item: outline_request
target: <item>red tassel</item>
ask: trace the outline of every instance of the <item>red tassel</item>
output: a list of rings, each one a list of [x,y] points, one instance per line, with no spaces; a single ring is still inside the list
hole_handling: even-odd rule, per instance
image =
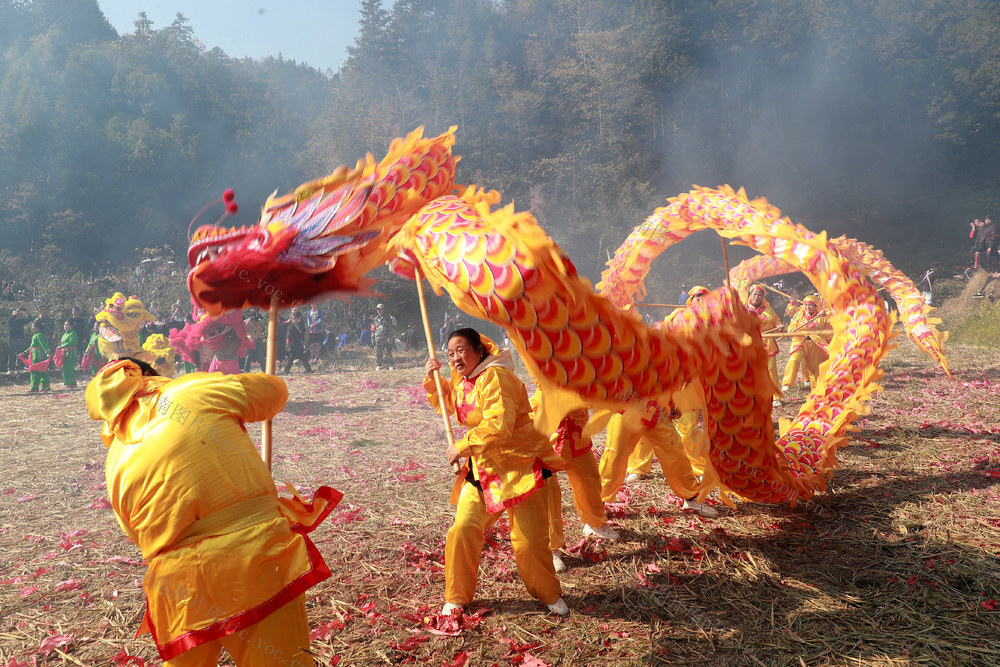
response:
[[[233,202],[235,198],[235,194],[233,188],[228,188],[224,190],[223,197],[223,201],[227,203]]]
[[[235,201],[229,201],[226,205],[226,212],[231,215],[235,215],[238,212],[239,208]]]

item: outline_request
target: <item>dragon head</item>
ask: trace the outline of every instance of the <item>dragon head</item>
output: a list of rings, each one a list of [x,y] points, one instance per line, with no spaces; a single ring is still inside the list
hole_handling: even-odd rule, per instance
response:
[[[267,309],[275,298],[283,307],[338,294],[372,295],[369,288],[374,281],[363,276],[389,259],[388,242],[422,205],[452,190],[457,159],[451,153],[455,127],[431,140],[422,137],[422,127],[392,143],[386,157],[377,163],[370,154],[352,169],[340,167],[327,177],[305,183],[288,195],[267,198],[257,226],[241,228],[200,227],[193,233],[188,252],[189,266],[188,286],[194,302],[211,314],[250,307]]]

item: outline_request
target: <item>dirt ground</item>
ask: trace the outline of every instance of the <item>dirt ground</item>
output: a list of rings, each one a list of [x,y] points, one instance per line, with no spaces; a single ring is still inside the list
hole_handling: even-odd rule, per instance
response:
[[[313,376],[292,372],[288,408],[275,419],[274,478],[308,493],[323,483],[343,491],[345,499],[313,537],[334,575],[311,590],[308,599],[314,654],[321,665],[433,664],[438,665],[828,665],[1000,665],[1000,643],[996,642],[1000,590],[1000,354],[978,348],[950,348],[953,382],[904,340],[885,362],[885,391],[872,401],[825,494],[805,506],[744,504],[711,520],[684,513],[657,474],[628,487],[608,510],[623,539],[614,544],[584,539],[567,484],[563,484],[569,570],[561,578],[572,615],[556,619],[527,596],[518,578],[503,520],[486,547],[478,593],[460,633],[435,617],[443,597],[442,549],[453,512],[446,501],[454,477],[444,460],[444,428],[421,391],[422,358],[410,354],[392,371],[377,372],[358,364],[332,364]],[[27,395],[25,383],[0,375],[0,665],[159,665],[150,637],[133,638],[144,608],[141,555],[119,529],[106,498],[99,426],[86,416],[82,390],[65,392],[57,379],[48,395]],[[794,390],[779,414],[792,416],[806,394]]]

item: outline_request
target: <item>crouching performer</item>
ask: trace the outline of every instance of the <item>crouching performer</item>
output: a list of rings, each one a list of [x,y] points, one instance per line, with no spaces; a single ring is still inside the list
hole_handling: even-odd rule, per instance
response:
[[[311,502],[278,497],[273,479],[246,432],[245,423],[270,419],[284,407],[288,391],[283,380],[266,374],[189,374],[173,380],[160,376],[145,362],[124,358],[106,365],[87,386],[86,399],[90,418],[103,421],[102,440],[108,448],[106,475],[108,495],[121,528],[140,549],[149,567],[143,581],[147,608],[137,635],[150,632],[166,667],[217,665],[223,647],[238,665],[280,664],[306,666],[315,664],[308,652],[310,636],[304,592],[331,574],[307,533],[314,529],[338,503],[342,494],[329,487],[319,487]]]

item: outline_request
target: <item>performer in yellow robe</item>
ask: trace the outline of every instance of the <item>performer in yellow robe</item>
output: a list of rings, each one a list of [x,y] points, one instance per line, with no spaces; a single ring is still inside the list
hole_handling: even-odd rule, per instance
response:
[[[801,331],[804,335],[793,337],[788,361],[786,365],[781,389],[782,393],[792,388],[801,367],[805,385],[807,389],[817,377],[820,364],[828,358],[828,343],[831,338],[830,334],[816,334],[810,332],[826,330],[830,328],[829,318],[819,308],[818,298],[810,295],[804,298],[802,306],[789,324],[789,332]]]
[[[654,425],[650,430],[660,447],[666,449],[669,471],[664,466],[664,460],[660,461],[665,478],[676,494],[685,499],[684,509],[696,511],[707,517],[717,516],[718,512],[710,506],[699,502],[685,494],[690,491],[689,470],[692,477],[702,475],[708,452],[708,437],[699,427],[697,410],[686,411],[672,417],[661,407]],[[634,446],[628,458],[624,481],[633,482],[646,477],[651,469],[654,453],[653,442],[644,432]],[[607,448],[601,462],[601,471],[605,502],[611,502],[623,482],[617,478],[621,473],[616,470],[616,463]],[[690,289],[684,307],[690,306],[710,292],[708,288],[698,285]],[[688,460],[686,464],[679,456],[676,445],[678,439]],[[685,308],[676,308],[663,319],[667,322]],[[696,390],[688,385],[675,395],[687,394]],[[615,428],[616,438],[620,436],[620,428],[616,423]],[[612,444],[615,451],[622,446],[617,442]],[[611,426],[609,422],[608,441],[612,436]],[[665,419],[670,424],[658,424]],[[689,404],[695,401],[685,400]]]
[[[506,510],[509,517],[511,541],[519,574],[529,594],[560,615],[568,614],[549,549],[547,493],[545,479],[566,465],[554,452],[548,439],[533,427],[527,390],[515,373],[509,350],[500,350],[491,340],[468,327],[452,332],[446,344],[452,371],[450,382],[443,382],[445,407],[469,428],[465,436],[448,449],[449,464],[465,458],[469,462],[452,495],[452,502],[457,505],[454,524],[448,533],[445,557],[446,602],[441,613],[461,611],[474,597],[486,529]],[[427,360],[424,384],[431,405],[440,410],[440,403],[432,373],[442,367],[437,358]]]
[[[589,409],[576,409],[562,419],[558,427],[549,437],[555,451],[565,462],[566,472],[573,494],[574,504],[583,523],[583,534],[615,542],[620,536],[612,527],[607,525],[607,516],[601,496],[601,480],[597,460],[594,455],[592,439],[584,435],[584,430],[589,420]],[[547,480],[549,511],[549,545],[552,552],[553,564],[557,573],[565,571],[566,567],[560,553],[565,544],[562,508],[562,492],[557,474]],[[541,399],[540,389],[531,398],[532,409],[536,408]]]
[[[285,665],[313,665],[306,651],[310,641],[304,593],[331,574],[307,535],[335,507],[342,494],[329,487],[319,487],[312,501],[278,498],[273,480],[247,434],[243,423],[270,419],[283,408],[288,392],[282,379],[263,374],[229,375],[195,373],[173,380],[159,376],[148,363],[126,358],[106,365],[86,387],[86,400],[90,418],[103,421],[102,440],[108,448],[106,467],[107,491],[116,517],[128,537],[139,546],[149,567],[143,583],[148,605],[138,634],[149,631],[166,666],[215,665],[223,647],[239,665],[281,660]]]
[[[761,329],[762,333],[779,331],[783,328],[779,317],[766,299],[766,289],[763,285],[755,284],[749,290],[747,300],[747,310],[757,316],[761,323]],[[769,363],[768,367],[770,376],[775,388],[775,397],[779,396],[778,389],[780,385],[777,368],[777,358],[779,351],[777,340],[773,338],[764,338],[764,344],[769,357]]]

